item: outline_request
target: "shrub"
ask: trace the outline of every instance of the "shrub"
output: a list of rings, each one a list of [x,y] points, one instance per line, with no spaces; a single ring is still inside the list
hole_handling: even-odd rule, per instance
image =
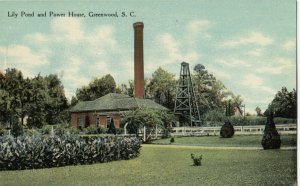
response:
[[[71,134],[79,134],[80,133],[79,129],[71,127],[66,129],[65,128],[65,133],[70,135]]]
[[[23,127],[19,124],[17,123],[15,123],[12,125],[11,134],[16,137],[22,135],[23,135],[24,131],[23,132]]]
[[[86,134],[99,134],[99,131],[97,127],[93,126],[90,126],[86,128],[85,127],[84,132]]]
[[[267,117],[247,116],[245,118],[241,116],[232,116],[227,120],[234,126],[246,126],[261,125],[265,125],[265,120],[266,122]],[[284,124],[297,123],[297,120],[295,119],[289,118],[285,118],[275,117],[274,120],[274,122],[280,124]],[[226,120],[226,119],[219,121],[220,117],[219,119],[208,120],[204,120],[204,121],[206,125],[215,126],[221,126]],[[217,117],[218,119],[218,116]]]
[[[193,161],[193,165],[196,166],[201,166],[202,165],[201,160],[202,162],[202,155],[198,156],[194,156],[194,154],[191,154],[191,158]]]
[[[116,134],[116,129],[114,123],[113,118],[111,118],[109,126],[107,133],[110,134]]]
[[[226,119],[226,117],[224,113],[222,112],[224,111],[218,110],[213,110],[206,112],[203,116],[202,118],[204,122],[205,125],[210,126],[221,125]]]
[[[43,127],[41,130],[41,133],[44,134],[49,135],[52,129],[52,127],[48,125],[44,126]]]
[[[30,136],[37,136],[42,134],[37,130],[35,129],[26,129],[28,130],[24,130],[24,134]]]
[[[276,129],[275,124],[273,120],[273,112],[271,107],[269,107],[269,115],[268,115],[266,124],[263,137],[261,143],[264,149],[280,149],[281,143],[280,135],[279,134]]]
[[[171,137],[170,142],[170,143],[174,143],[175,141],[174,137]]]
[[[221,128],[220,133],[221,137],[226,138],[231,138],[234,134],[234,130],[233,125],[229,122],[225,122],[225,123]]]
[[[6,135],[0,137],[0,170],[15,170],[63,166],[67,165],[88,164],[99,162],[107,162],[115,160],[129,159],[139,156],[140,142],[137,138],[119,137],[114,136],[93,138],[81,138],[77,136],[67,135],[63,135],[59,137],[35,136],[20,136],[16,138]]]

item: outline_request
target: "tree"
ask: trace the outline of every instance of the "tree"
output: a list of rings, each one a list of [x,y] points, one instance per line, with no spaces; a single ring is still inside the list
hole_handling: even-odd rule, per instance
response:
[[[141,127],[146,126],[150,128],[156,126],[160,127],[164,129],[168,128],[168,124],[172,121],[172,117],[166,113],[166,111],[157,110],[146,108],[142,108],[134,110],[128,112],[124,114],[124,119],[123,117],[122,124],[124,127],[125,123],[128,123],[127,128],[128,132],[134,134],[138,134],[138,129],[143,128]]]
[[[154,99],[154,101],[168,108],[173,109],[175,104],[176,88],[176,84],[175,75],[168,72],[160,67],[159,67],[152,75],[146,87],[147,96]]]
[[[90,82],[88,86],[84,86],[76,91],[76,99],[79,101],[89,101],[94,100],[107,94],[116,92],[116,84],[114,78],[109,74],[101,78],[96,78],[91,82]]]
[[[67,119],[65,116],[66,115],[65,111],[68,107],[68,104],[67,99],[64,92],[64,88],[61,81],[60,80],[57,76],[57,75],[50,74],[44,78],[45,82],[47,86],[47,90],[49,95],[49,99],[47,102],[46,107],[47,113],[46,118],[46,122],[49,124],[57,124]]]
[[[225,106],[225,98],[230,95],[234,95],[229,91],[228,91],[221,81],[217,80],[212,74],[208,73],[208,72],[203,65],[199,64],[197,64],[194,68],[194,72],[193,77],[196,95],[196,98],[199,105],[199,108],[201,115],[209,110],[218,109],[223,109]]]
[[[134,96],[134,84],[133,80],[129,80],[128,83],[129,84],[124,84],[124,83],[119,86],[120,92],[120,93],[128,95],[132,97]]]
[[[115,125],[113,119],[114,118],[111,118],[108,130],[108,132],[106,133],[111,134],[116,134],[116,130]]]
[[[0,88],[1,92],[0,96],[3,98],[2,103],[3,104],[7,107],[1,108],[1,110],[5,116],[1,117],[3,123],[9,121],[10,124],[17,123],[19,118],[21,118],[21,124],[23,124],[23,118],[25,117],[26,113],[26,104],[27,104],[29,100],[28,99],[29,97],[28,92],[26,88],[27,85],[29,80],[23,78],[22,72],[14,68],[10,69],[6,69],[6,73],[4,74],[0,73],[0,82],[1,80]]]
[[[274,115],[276,117],[295,118],[297,118],[297,93],[295,89],[294,89],[290,92],[288,91],[286,87],[282,87],[281,91],[278,91],[271,103],[272,107],[273,105]]]
[[[47,83],[43,77],[39,74],[34,78],[33,78],[29,89],[31,93],[30,102],[28,106],[28,121],[27,125],[30,127],[34,127],[41,128],[46,124],[46,117],[49,110],[46,109],[47,105],[49,105],[51,100],[50,101],[50,97],[48,93]]]
[[[255,110],[257,114],[257,116],[261,116],[262,114],[261,113],[261,109],[257,106]]]

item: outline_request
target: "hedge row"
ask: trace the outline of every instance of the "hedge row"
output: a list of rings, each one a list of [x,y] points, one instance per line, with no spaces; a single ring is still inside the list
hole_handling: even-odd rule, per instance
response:
[[[16,138],[8,135],[0,136],[0,170],[18,170],[25,169],[46,168],[82,164],[90,164],[100,162],[107,162],[117,160],[127,160],[138,156],[141,142],[137,138],[119,137],[114,136],[91,138],[81,138],[77,136],[67,135],[51,137],[43,136],[20,136]]]
[[[225,118],[224,117],[224,121],[204,121],[204,124],[210,126],[221,126],[228,120],[232,125],[237,126],[244,126],[261,125],[265,125],[266,121],[267,121],[267,117],[260,117],[246,116],[244,120],[244,117],[231,116],[233,117]],[[297,121],[296,119],[286,118],[275,117],[274,120],[275,124],[286,124],[297,123]]]

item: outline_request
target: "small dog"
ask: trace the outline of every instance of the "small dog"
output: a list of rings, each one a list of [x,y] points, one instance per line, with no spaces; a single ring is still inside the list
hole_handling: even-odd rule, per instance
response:
[[[195,156],[193,155],[195,154],[191,154],[191,159],[193,159],[194,165],[195,166],[201,166],[202,164],[201,165],[202,155],[198,156],[199,157]]]

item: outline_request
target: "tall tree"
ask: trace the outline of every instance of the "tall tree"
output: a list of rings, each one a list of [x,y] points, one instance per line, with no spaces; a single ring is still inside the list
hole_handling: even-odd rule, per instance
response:
[[[217,80],[212,74],[208,73],[208,72],[203,65],[199,64],[197,64],[194,68],[194,72],[193,77],[197,101],[198,101],[200,113],[204,113],[208,111],[208,110],[225,108],[225,98],[230,95],[232,95],[232,93],[226,89],[226,88],[221,81]]]
[[[64,88],[61,81],[60,80],[57,75],[50,74],[44,78],[46,83],[49,96],[49,100],[47,101],[46,110],[47,110],[46,121],[49,124],[57,124],[61,122],[67,118],[63,117],[66,115],[65,111],[68,107],[68,104],[67,99],[65,95]]]
[[[90,82],[88,86],[84,86],[76,91],[76,98],[80,101],[89,101],[94,100],[109,93],[113,93],[116,92],[116,84],[114,78],[109,74],[101,78],[96,78],[91,82]]]
[[[149,97],[154,99],[155,101],[156,102],[168,108],[172,109],[174,108],[176,92],[176,84],[175,75],[168,72],[160,67],[152,74],[152,75],[146,87],[147,92]]]
[[[133,97],[134,95],[134,84],[133,80],[129,80],[128,83],[129,84],[124,84],[124,83],[119,86],[120,92],[121,93],[128,95]]]
[[[261,111],[260,107],[257,106],[255,110],[257,114],[257,116],[261,116],[262,114],[261,113],[262,109]]]
[[[0,90],[2,90],[2,97],[7,107],[6,108],[6,116],[2,118],[11,123],[18,123],[19,118],[21,118],[21,122],[23,125],[23,119],[25,115],[26,111],[25,109],[28,101],[28,95],[26,87],[29,80],[23,78],[22,72],[14,68],[10,69],[6,69],[6,73],[4,74],[1,73],[0,78],[1,83],[0,86]],[[4,109],[3,107],[2,110]]]
[[[297,118],[297,93],[295,89],[294,89],[290,92],[288,91],[286,87],[282,87],[281,91],[278,91],[273,100],[271,104],[275,113],[274,116],[277,117],[296,118]]]
[[[30,127],[35,127],[40,128],[44,125],[46,124],[46,117],[49,110],[45,109],[48,107],[46,106],[50,104],[51,101],[50,98],[48,91],[47,83],[43,77],[39,74],[34,79],[33,77],[30,87],[28,88],[31,92],[30,103],[28,106],[28,118],[27,125]]]

